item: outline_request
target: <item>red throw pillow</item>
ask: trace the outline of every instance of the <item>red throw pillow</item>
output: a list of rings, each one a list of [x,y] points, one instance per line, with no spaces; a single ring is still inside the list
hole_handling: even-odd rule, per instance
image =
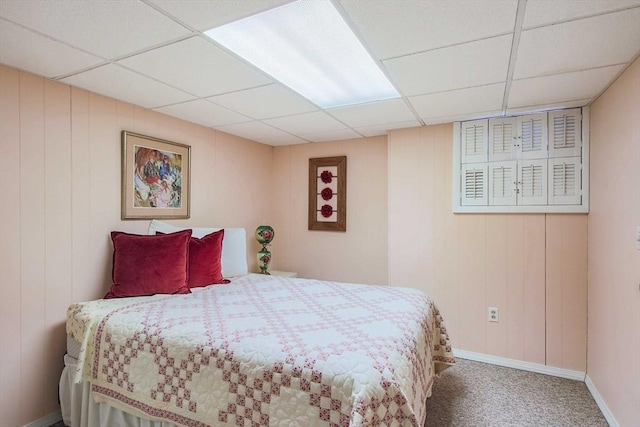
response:
[[[112,298],[141,296],[157,294],[179,294],[190,293],[187,283],[188,277],[189,243],[192,231],[191,229],[164,235],[135,235],[122,232],[111,232],[111,238],[114,246],[112,275],[113,283],[110,290],[103,298]]]
[[[203,287],[212,284],[230,283],[224,279],[222,275],[221,257],[222,251],[222,244],[224,236],[224,228],[200,238],[191,237],[189,245],[189,269],[188,288]],[[156,231],[156,235],[165,234]]]

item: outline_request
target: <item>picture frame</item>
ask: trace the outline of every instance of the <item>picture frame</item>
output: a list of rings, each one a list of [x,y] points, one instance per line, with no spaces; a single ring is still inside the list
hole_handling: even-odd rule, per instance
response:
[[[121,220],[169,219],[190,218],[190,163],[191,147],[187,145],[123,130],[121,134],[121,167],[122,171],[121,180]]]
[[[347,156],[335,156],[337,157],[309,158],[309,192],[308,225],[309,230],[346,232],[347,188]]]

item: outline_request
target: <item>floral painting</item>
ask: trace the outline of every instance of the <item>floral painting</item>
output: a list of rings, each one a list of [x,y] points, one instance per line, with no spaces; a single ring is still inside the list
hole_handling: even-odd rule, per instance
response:
[[[141,207],[181,208],[182,174],[181,170],[182,156],[176,153],[157,150],[142,146],[134,146],[135,170],[133,177],[135,190],[134,197],[134,207]]]
[[[189,146],[156,138],[124,131],[122,131],[122,219],[179,218],[189,218],[189,202],[190,150]]]

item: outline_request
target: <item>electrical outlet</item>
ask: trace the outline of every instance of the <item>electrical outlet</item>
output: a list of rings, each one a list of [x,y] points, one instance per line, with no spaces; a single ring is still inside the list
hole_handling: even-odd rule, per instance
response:
[[[499,322],[499,311],[497,307],[489,307],[488,310],[488,321],[491,322]]]

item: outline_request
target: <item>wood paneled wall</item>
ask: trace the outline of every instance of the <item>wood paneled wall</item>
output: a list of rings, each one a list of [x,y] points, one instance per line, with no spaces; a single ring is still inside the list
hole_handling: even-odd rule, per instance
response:
[[[272,218],[270,199],[263,185],[272,179],[272,148],[179,120],[148,110],[54,82],[0,65],[0,248],[0,385],[0,426],[13,427],[32,422],[58,409],[58,381],[63,365],[66,311],[70,303],[102,297],[110,285],[111,267],[111,244],[108,232],[115,230],[145,234],[149,221],[120,221],[120,131],[127,130],[188,144],[192,147],[191,219],[172,222],[197,226],[245,227],[248,235],[248,256],[250,268],[256,269],[255,252],[258,248],[253,235],[256,226]]]
[[[174,223],[213,226],[238,226],[247,228],[249,266],[255,270],[255,226],[269,222],[276,227],[273,267],[315,277],[419,287],[433,296],[442,310],[455,348],[579,371],[587,371],[587,270],[589,275],[589,374],[621,422],[635,421],[638,414],[627,408],[639,402],[638,324],[640,320],[635,279],[640,276],[638,252],[626,247],[632,225],[640,223],[640,189],[637,199],[611,187],[620,179],[619,162],[632,165],[626,180],[639,187],[638,100],[639,61],[592,108],[592,214],[452,214],[452,125],[443,125],[392,131],[389,137],[272,148],[4,67],[0,67],[0,291],[0,384],[0,427],[29,423],[57,409],[57,387],[64,351],[64,322],[68,303],[100,297],[110,285],[110,230],[146,233],[147,221],[120,221],[120,130],[126,129],[192,145],[192,218]],[[348,233],[311,233],[306,230],[306,177],[309,157],[349,155]],[[500,323],[487,323],[487,306],[500,308]],[[607,155],[611,137],[623,149],[624,157]],[[633,292],[620,290],[626,282],[633,282]],[[618,356],[629,358],[621,369]],[[273,191],[265,191],[265,184],[272,184]]]
[[[391,131],[388,142],[389,188],[389,284],[418,287],[430,294],[441,307],[454,347],[459,349],[579,371],[586,372],[586,308],[587,216],[558,214],[452,214],[452,124]],[[488,306],[499,307],[500,321],[492,324],[487,321]]]
[[[274,171],[273,194],[276,237],[272,243],[273,269],[296,271],[300,277],[304,277],[372,284],[387,284],[387,142],[384,136],[360,139],[274,147]],[[308,178],[310,158],[347,155],[347,232],[308,231]]]
[[[640,59],[637,59],[591,107],[591,211],[589,215],[589,303],[588,376],[620,426],[640,426],[640,252],[636,246],[636,230],[640,225]]]

